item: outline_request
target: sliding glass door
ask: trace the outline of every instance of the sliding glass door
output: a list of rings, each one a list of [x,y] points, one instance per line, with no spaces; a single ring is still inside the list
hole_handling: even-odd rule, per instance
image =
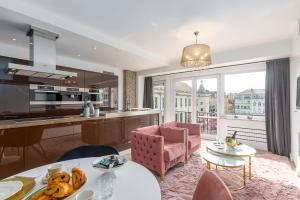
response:
[[[179,79],[174,81],[174,101],[175,113],[174,119],[179,122],[190,123],[196,123],[200,125],[200,129],[202,137],[208,139],[215,139],[217,134],[218,128],[218,77],[208,77],[210,78],[202,77],[193,77],[189,79]]]
[[[179,122],[191,123],[192,121],[192,80],[185,80],[181,81],[176,81],[175,84],[175,120]]]
[[[204,79],[197,79],[196,84],[197,84],[196,99],[196,123],[200,124],[201,133],[203,138],[211,139],[215,138],[217,134],[218,116],[217,112],[218,104],[218,79],[216,78],[206,78]]]
[[[162,124],[165,122],[165,81],[154,81],[153,84],[153,108],[155,109],[159,109],[161,111],[160,120],[159,120],[161,125]]]

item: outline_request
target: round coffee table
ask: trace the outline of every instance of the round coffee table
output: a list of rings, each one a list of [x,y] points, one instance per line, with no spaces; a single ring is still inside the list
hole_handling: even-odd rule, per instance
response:
[[[238,157],[245,158],[245,157],[249,159],[249,179],[253,178],[252,177],[251,167],[252,163],[251,157],[256,155],[256,150],[252,147],[248,145],[244,144],[241,144],[239,145],[235,148],[229,147],[225,144],[223,143],[218,145],[216,141],[212,141],[212,142],[207,143],[207,151],[211,151],[218,154],[227,156],[232,157]]]
[[[210,165],[212,164],[216,166],[216,170],[218,170],[218,166],[220,166],[226,168],[243,168],[243,178],[242,176],[243,181],[241,186],[237,188],[231,188],[229,189],[235,190],[239,190],[244,188],[246,184],[246,178],[245,161],[241,158],[225,156],[224,155],[216,154],[212,152],[201,152],[201,156],[207,163],[207,167],[210,171],[211,167]]]

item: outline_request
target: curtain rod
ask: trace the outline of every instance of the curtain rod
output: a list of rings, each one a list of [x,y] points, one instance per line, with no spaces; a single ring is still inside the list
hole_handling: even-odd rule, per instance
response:
[[[197,69],[189,71],[180,72],[176,72],[170,73],[160,75],[150,76],[153,77],[162,76],[171,75],[184,73],[193,72],[203,71],[206,70],[217,69],[229,67],[244,65],[251,64],[266,62],[269,60],[264,60],[262,61],[249,62],[238,64],[234,64],[222,66],[210,68],[202,69]]]

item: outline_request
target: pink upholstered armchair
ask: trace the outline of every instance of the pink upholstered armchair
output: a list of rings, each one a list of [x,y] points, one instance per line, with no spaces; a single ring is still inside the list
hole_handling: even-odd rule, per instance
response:
[[[184,123],[173,121],[171,122],[166,123],[162,126],[169,127],[182,128],[187,129],[187,140],[186,138],[187,144],[187,154],[189,155],[198,150],[201,146],[200,128],[200,124]]]
[[[233,200],[232,196],[228,188],[225,184],[215,173],[208,170],[203,173],[203,174],[200,178],[193,196],[193,200]]]
[[[152,126],[141,128],[132,131],[131,138],[131,152],[132,160],[160,174],[162,180],[166,171],[171,167],[175,165],[180,162],[185,162],[186,148],[186,130],[175,129],[167,127],[160,127],[156,125]]]

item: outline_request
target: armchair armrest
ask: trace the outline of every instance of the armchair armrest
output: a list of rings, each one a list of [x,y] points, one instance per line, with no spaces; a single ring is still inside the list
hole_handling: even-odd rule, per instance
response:
[[[164,174],[165,172],[165,165],[163,156],[164,146],[164,139],[162,136],[158,135],[153,135],[147,134],[137,131],[132,131],[131,138],[131,152],[132,160],[150,169],[159,173],[160,174]]]
[[[200,125],[198,124],[187,123],[183,123],[177,122],[177,126],[181,128],[186,128],[190,131],[189,132],[188,134],[191,135],[199,135],[200,137]]]
[[[167,141],[175,142],[186,143],[187,135],[186,129],[169,127],[165,127],[161,126],[160,129],[161,134],[165,139]]]

